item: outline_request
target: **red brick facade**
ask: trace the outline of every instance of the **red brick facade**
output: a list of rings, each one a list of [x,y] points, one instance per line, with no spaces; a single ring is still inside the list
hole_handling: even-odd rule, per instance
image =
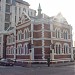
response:
[[[23,49],[23,52],[25,48],[27,51],[27,45],[29,42],[30,40],[32,44],[33,42],[34,48],[33,46],[34,52],[34,60],[38,59],[42,59],[43,60],[48,58],[49,56],[50,58],[50,50],[52,50],[51,46],[53,42],[54,46],[54,50],[53,48],[54,52],[54,59],[67,58],[71,58],[71,54],[70,51],[67,51],[68,50],[70,50],[71,44],[71,35],[70,29],[67,24],[67,27],[65,27],[59,23],[58,24],[56,23],[51,26],[51,24],[47,23],[48,24],[44,23],[42,25],[41,21],[39,24],[35,23],[33,23],[33,28],[31,27],[31,23],[29,20],[28,22],[21,24],[20,24],[17,26],[16,27],[16,47],[18,51],[16,55],[16,59],[30,59],[30,55],[29,52],[30,54],[29,49],[27,54],[26,52],[23,53],[22,51]],[[66,33],[64,34],[64,30],[65,30],[68,32],[68,39],[66,38],[65,40],[64,35],[67,35]],[[10,55],[7,54],[7,58],[10,58],[8,57],[13,58],[14,56],[12,54]],[[15,44],[7,44],[7,47],[14,46]],[[22,50],[20,52],[19,49],[17,47],[20,45],[22,48]],[[56,34],[56,30],[57,28],[61,30],[57,33]],[[18,32],[21,31],[21,38],[20,35],[18,37]],[[29,38],[32,37],[32,39]],[[67,52],[65,53],[64,53],[65,51]],[[25,47],[23,46],[26,45]],[[63,46],[66,45],[68,46]],[[25,55],[24,53],[25,53],[26,53]]]

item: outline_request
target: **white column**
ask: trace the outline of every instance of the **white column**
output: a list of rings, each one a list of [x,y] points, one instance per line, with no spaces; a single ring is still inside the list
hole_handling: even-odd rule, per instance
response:
[[[33,45],[33,29],[34,31],[33,26],[33,22],[31,22],[31,42]],[[32,50],[31,55],[31,60],[34,60],[34,45],[33,48],[30,50]]]
[[[15,42],[14,53],[14,59],[16,59],[16,48],[17,50],[16,45],[16,27],[15,25],[14,32]]]
[[[73,55],[73,45],[72,34],[72,27],[70,27],[70,31],[71,37],[71,60],[74,60]]]
[[[52,60],[54,60],[54,49],[52,49]]]
[[[43,54],[42,59],[44,60],[45,59],[44,48],[44,38],[43,40],[44,36],[44,24],[42,22],[42,56]]]
[[[53,30],[53,26],[52,21],[50,25],[51,35],[51,42],[53,45],[53,38],[52,34]],[[51,55],[51,60],[54,60],[54,48],[53,50],[50,46],[50,48],[52,51],[53,52],[49,54],[51,54],[50,57]]]
[[[3,35],[1,35],[2,39],[1,44],[1,58],[3,58]]]
[[[73,55],[73,47],[71,47],[71,60],[74,60]]]

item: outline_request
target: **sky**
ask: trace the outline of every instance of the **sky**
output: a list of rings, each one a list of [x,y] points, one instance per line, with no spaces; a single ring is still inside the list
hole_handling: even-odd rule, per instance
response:
[[[44,13],[51,17],[52,16],[56,16],[60,11],[62,13],[63,17],[65,17],[68,23],[72,26],[73,30],[73,34],[74,36],[73,37],[75,38],[74,32],[75,34],[75,0],[23,0],[29,3],[30,4],[30,8],[33,9],[37,10],[39,5],[40,2],[40,4],[42,9],[42,13]]]

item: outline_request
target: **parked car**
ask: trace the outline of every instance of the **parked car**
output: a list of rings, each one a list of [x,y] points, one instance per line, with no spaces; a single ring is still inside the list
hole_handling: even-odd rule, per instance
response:
[[[13,66],[14,65],[14,61],[10,59],[1,59],[0,61],[0,65],[3,66]]]

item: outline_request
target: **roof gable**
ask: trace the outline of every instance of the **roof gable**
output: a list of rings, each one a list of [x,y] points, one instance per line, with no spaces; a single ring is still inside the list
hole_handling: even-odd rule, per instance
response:
[[[27,23],[25,22],[30,21],[30,17],[25,13],[23,12],[21,16],[20,18],[19,16],[19,20],[18,25],[20,24]]]

